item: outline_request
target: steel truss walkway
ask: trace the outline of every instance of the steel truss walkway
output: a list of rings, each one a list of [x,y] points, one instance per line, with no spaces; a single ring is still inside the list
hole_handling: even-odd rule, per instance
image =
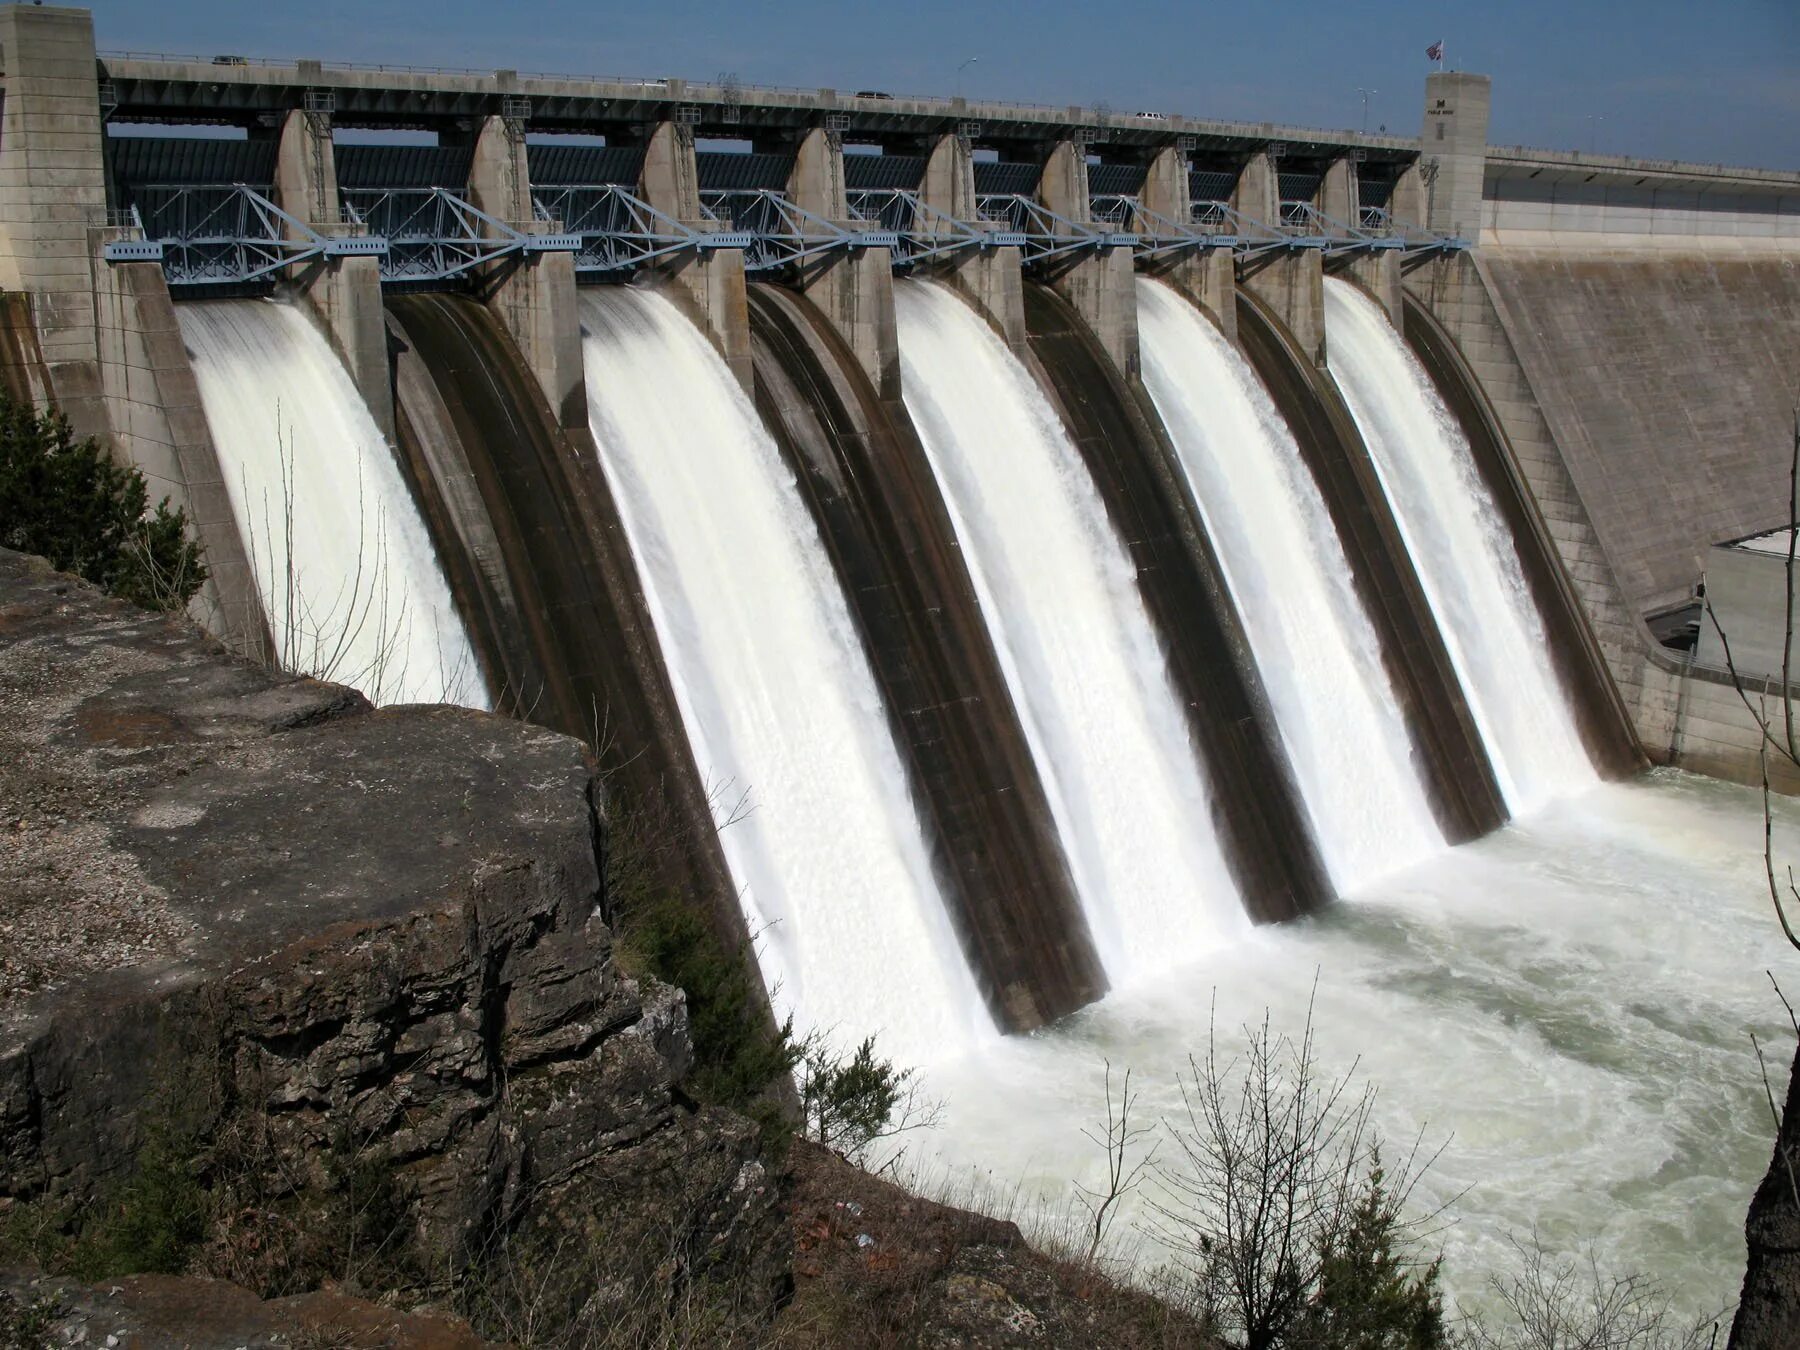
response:
[[[1145,208],[1135,195],[1096,194],[1088,221],[1076,222],[1019,193],[979,196],[977,220],[957,220],[905,189],[853,190],[849,195],[850,223],[828,221],[769,189],[702,192],[702,222],[680,222],[616,184],[545,187],[533,192],[534,221],[521,228],[480,211],[459,194],[442,188],[344,189],[340,195],[348,233],[323,233],[283,210],[252,186],[233,184],[140,188],[124,223],[133,237],[105,244],[107,262],[160,261],[172,285],[247,284],[316,258],[375,256],[384,282],[446,283],[503,260],[557,252],[571,253],[581,274],[622,276],[681,253],[742,249],[749,273],[782,273],[835,253],[885,247],[901,269],[934,263],[962,250],[1017,246],[1030,266],[1054,266],[1100,250],[1127,248],[1145,262],[1166,260],[1185,252],[1225,248],[1246,262],[1280,251],[1319,249],[1327,258],[1394,249],[1413,255],[1466,248],[1467,242],[1431,233],[1375,208],[1362,210],[1356,227],[1333,219],[1306,202],[1284,202],[1280,228],[1246,217],[1223,202],[1195,203],[1190,221],[1180,223]]]
[[[339,194],[346,223],[387,241],[380,275],[387,281],[441,282],[462,277],[474,269],[512,257],[579,250],[581,241],[569,233],[539,233],[518,228],[477,209],[462,197],[442,188],[410,189],[343,189]]]
[[[124,227],[139,237],[106,243],[102,254],[107,262],[155,261],[162,263],[169,283],[179,285],[215,285],[254,282],[286,267],[320,258],[357,256],[387,257],[388,243],[383,237],[324,235],[288,213],[251,187],[241,185],[148,187],[138,190],[134,204],[124,213]]]

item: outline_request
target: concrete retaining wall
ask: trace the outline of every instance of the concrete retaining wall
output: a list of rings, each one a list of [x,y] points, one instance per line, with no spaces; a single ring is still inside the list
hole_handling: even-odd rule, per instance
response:
[[[1800,246],[1786,252],[1752,252],[1723,239],[1680,249],[1483,246],[1479,256],[1522,363],[1631,605],[1642,612],[1682,601],[1701,575],[1705,550],[1715,542],[1785,523],[1793,410],[1800,393]]]
[[[1556,371],[1542,382],[1549,395],[1541,400],[1538,379],[1521,357],[1526,325],[1489,273],[1490,251],[1443,259],[1412,272],[1405,283],[1454,336],[1494,406],[1512,450],[1591,621],[1600,647],[1629,709],[1644,751],[1654,760],[1741,782],[1757,782],[1761,733],[1741,697],[1723,674],[1694,666],[1655,644],[1596,525],[1593,511],[1620,511],[1618,492],[1628,491],[1634,467],[1627,457],[1610,458],[1597,495],[1591,501],[1572,470],[1579,457],[1563,449],[1583,439],[1577,413],[1559,398]],[[1770,759],[1771,780],[1780,791],[1800,792],[1800,774]],[[1779,715],[1779,693],[1770,702],[1770,715]]]

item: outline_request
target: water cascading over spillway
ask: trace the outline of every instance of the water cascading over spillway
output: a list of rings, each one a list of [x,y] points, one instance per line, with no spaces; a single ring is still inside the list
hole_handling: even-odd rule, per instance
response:
[[[1513,814],[1526,814],[1597,781],[1551,661],[1544,625],[1529,589],[1510,532],[1473,460],[1466,439],[1424,371],[1378,305],[1346,281],[1325,280],[1328,363],[1361,430]]]
[[[1377,636],[1362,606],[1328,510],[1285,423],[1253,370],[1210,321],[1162,282],[1140,278],[1137,284],[1144,376],[1227,574],[1333,881],[1340,890],[1350,890],[1435,852],[1445,844],[1412,756],[1412,745],[1384,666]]]
[[[777,1011],[793,1011],[802,1032],[818,1029],[847,1041],[876,1033],[883,1053],[903,1064],[925,1063],[991,1034],[992,1024],[967,969],[940,896],[884,708],[831,566],[793,480],[748,398],[711,345],[666,297],[640,289],[605,287],[582,292],[581,307],[592,428],[642,575],[662,650],[701,773],[719,787],[726,809],[747,792],[747,813],[723,829],[721,840]]]
[[[378,426],[327,341],[303,312],[267,299],[178,303],[176,311],[278,659],[284,668],[355,686],[376,703],[445,702],[488,708],[489,692],[420,515]]]
[[[945,498],[1033,752],[1100,955],[1116,982],[1156,972],[1215,945],[1247,922],[1214,833],[1207,791],[1129,562],[1083,462],[1029,371],[967,306],[931,282],[896,281],[895,288],[905,398]]]

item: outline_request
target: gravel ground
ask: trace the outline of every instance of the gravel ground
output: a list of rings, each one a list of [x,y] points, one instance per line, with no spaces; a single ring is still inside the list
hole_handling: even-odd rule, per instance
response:
[[[31,640],[0,646],[0,1015],[28,997],[68,980],[178,955],[188,928],[172,913],[161,891],[146,880],[132,855],[112,845],[111,826],[124,822],[136,805],[133,781],[148,778],[153,760],[161,777],[170,771],[169,756],[192,756],[190,748],[147,749],[142,727],[83,728],[79,705],[112,676],[155,668],[154,660],[124,648],[113,648],[105,665],[62,661],[56,643]]]

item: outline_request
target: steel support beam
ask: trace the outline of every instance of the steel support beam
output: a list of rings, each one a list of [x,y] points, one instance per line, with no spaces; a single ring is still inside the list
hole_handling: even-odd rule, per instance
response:
[[[284,268],[316,258],[388,255],[388,241],[383,237],[323,235],[287,212],[254,188],[235,184],[207,186],[151,186],[138,189],[131,214],[140,239],[108,242],[103,249],[104,260],[113,263],[150,260],[153,247],[171,285],[215,285],[254,282]]]
[[[790,269],[837,251],[876,248],[896,248],[900,243],[897,232],[885,229],[848,229],[795,204],[780,192],[769,190],[704,191],[700,194],[702,210],[708,218],[749,241],[743,244],[745,271],[754,273]]]

